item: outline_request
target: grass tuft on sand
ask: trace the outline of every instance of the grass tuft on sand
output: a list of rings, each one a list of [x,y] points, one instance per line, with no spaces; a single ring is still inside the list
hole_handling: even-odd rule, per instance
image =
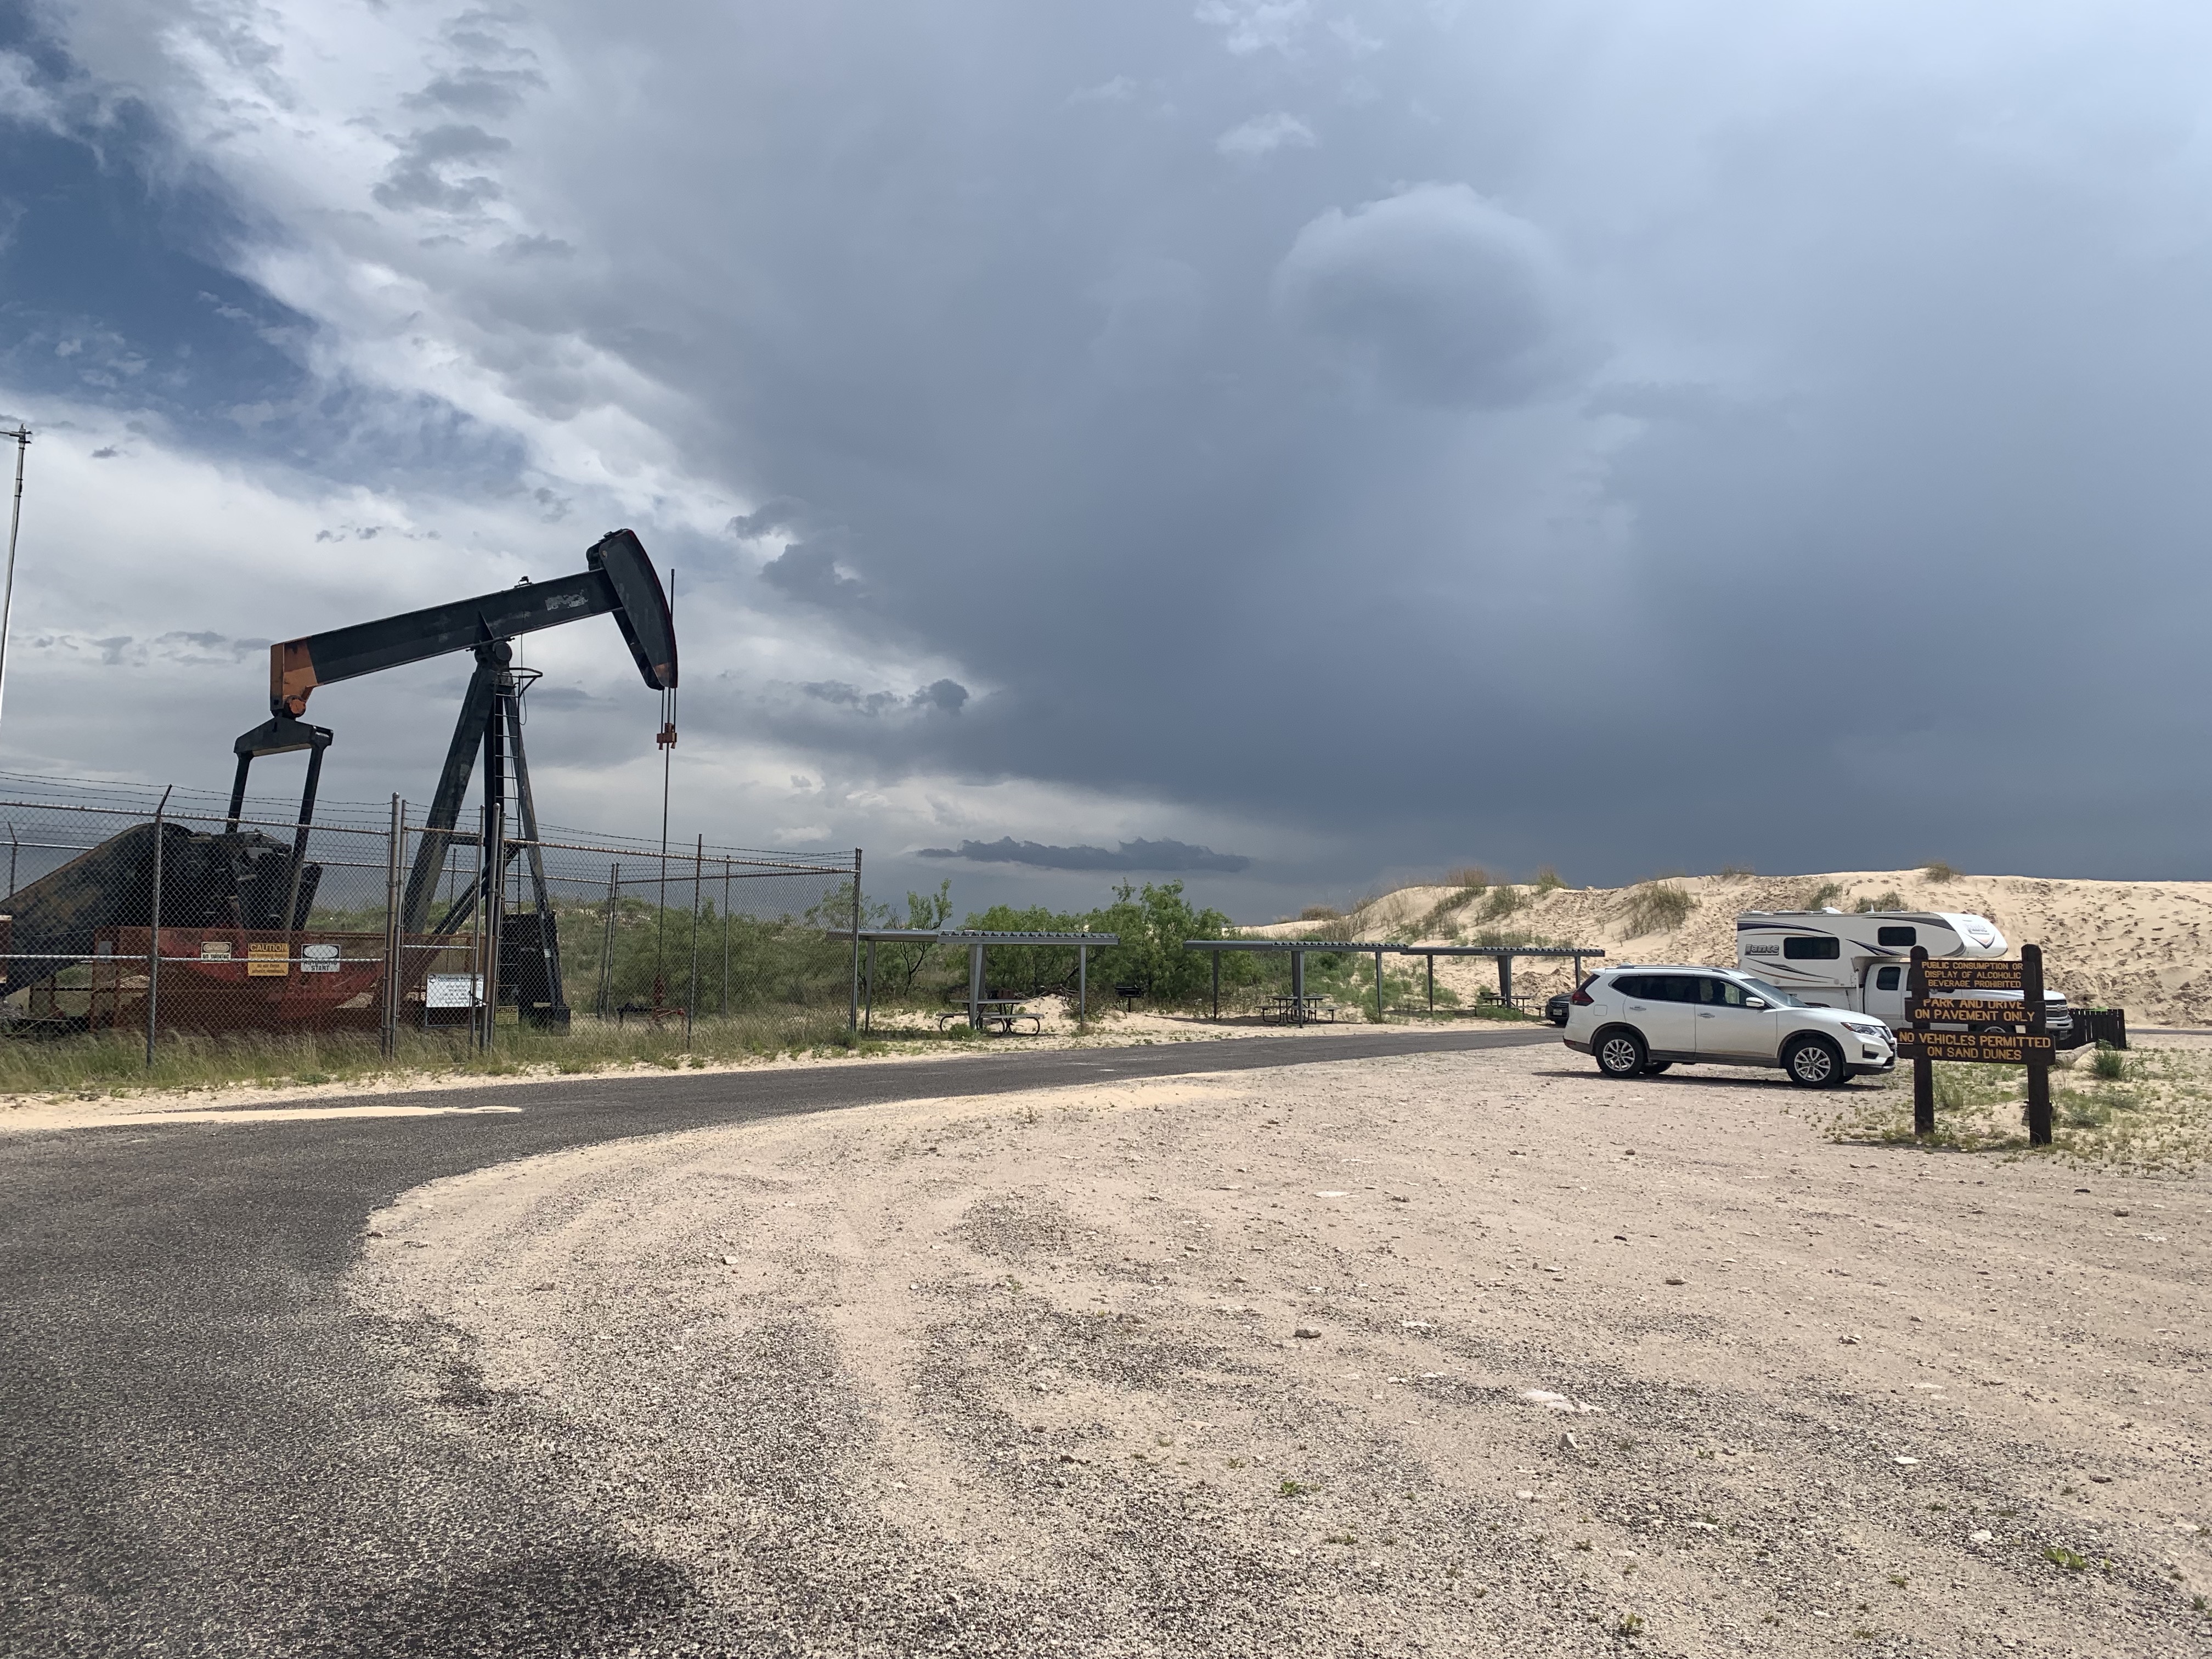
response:
[[[2119,1174],[2182,1175],[2212,1161],[2212,1051],[2154,1048],[2084,1058],[2073,1067],[2052,1069],[2053,1144],[2051,1152],[2075,1166]],[[2025,1119],[2026,1071],[2021,1067],[1939,1063],[1936,1066],[1936,1133],[1925,1144],[1948,1151],[2014,1155],[2031,1152]],[[1877,1089],[1860,1089],[1827,1127],[1831,1141],[1913,1146],[1911,1069],[1902,1066]]]

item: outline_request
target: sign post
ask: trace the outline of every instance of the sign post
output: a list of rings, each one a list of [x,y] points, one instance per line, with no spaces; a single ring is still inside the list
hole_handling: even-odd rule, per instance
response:
[[[1932,1060],[1923,1043],[1912,1044],[1914,1133],[1916,1137],[1932,1136],[1936,1130]],[[1924,1002],[1928,994],[1925,967],[1929,953],[1924,946],[1916,945],[1911,949],[1908,980],[1908,1000],[1916,1010]],[[1914,1035],[1926,1034],[1929,1023],[1926,1018],[1915,1017],[1911,1023]]]
[[[2041,951],[2038,945],[2025,945],[2019,961],[1929,961],[1924,947],[1914,947],[1909,973],[1906,1011],[1911,1028],[1897,1034],[1900,1051],[1910,1055],[1914,1067],[1915,1136],[1930,1135],[1935,1130],[1932,1065],[1936,1061],[2023,1065],[2027,1072],[2027,1121],[2031,1146],[2051,1146],[2052,1132],[2049,1071],[2056,1045],[2047,1030]],[[1991,1000],[1951,994],[1966,990],[2016,990],[2021,998],[2017,1007]],[[1936,1023],[1966,1030],[1931,1030]]]
[[[2050,1146],[2052,1141],[2052,1115],[2049,1075],[2052,1043],[2045,1030],[2047,1020],[2040,947],[2030,943],[2021,947],[2021,988],[2027,1030],[2035,1042],[2027,1059],[2027,1122],[2031,1146]]]

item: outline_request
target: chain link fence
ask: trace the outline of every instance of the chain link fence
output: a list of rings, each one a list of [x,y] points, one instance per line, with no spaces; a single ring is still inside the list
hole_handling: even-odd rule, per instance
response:
[[[680,1031],[687,1043],[700,1023],[798,1010],[850,1027],[857,961],[854,930],[860,855],[810,856],[709,845],[702,836],[683,848],[542,826],[526,840],[482,823],[434,830],[412,808],[324,807],[311,825],[270,803],[249,802],[234,819],[220,796],[0,774],[0,852],[8,859],[8,896],[0,911],[0,1041],[142,1041],[149,1067],[164,1044],[349,1038],[390,1054],[419,1042],[483,1051],[521,1036],[588,1039],[598,1030]]]

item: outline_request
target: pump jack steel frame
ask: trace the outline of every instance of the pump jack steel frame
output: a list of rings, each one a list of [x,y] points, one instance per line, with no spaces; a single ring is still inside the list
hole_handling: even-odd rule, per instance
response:
[[[270,720],[239,737],[228,827],[239,829],[251,763],[260,757],[307,750],[310,754],[292,856],[286,921],[293,925],[323,757],[334,733],[300,719],[315,687],[466,649],[477,659],[401,902],[399,934],[448,939],[481,904],[489,943],[483,1000],[495,1009],[504,929],[501,909],[507,870],[518,852],[526,854],[552,1021],[565,1024],[568,1016],[553,932],[553,917],[522,738],[521,696],[538,674],[513,665],[514,637],[601,614],[613,614],[647,687],[665,692],[678,684],[678,658],[672,613],[665,592],[637,536],[627,528],[611,532],[587,550],[585,572],[501,592],[276,643],[270,647]],[[484,760],[483,844],[500,852],[479,860],[479,876],[434,926],[425,926],[451,844],[480,749]],[[514,787],[520,839],[507,834],[505,807],[510,771]]]

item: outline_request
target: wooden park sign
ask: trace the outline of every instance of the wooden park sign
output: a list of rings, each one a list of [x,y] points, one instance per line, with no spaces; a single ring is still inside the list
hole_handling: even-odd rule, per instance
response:
[[[1932,1134],[1936,1128],[1932,1066],[1936,1060],[2025,1065],[2028,1068],[2027,1121],[2031,1145],[2051,1145],[2052,1127],[2049,1073],[2055,1046],[2048,1032],[2040,949],[2033,944],[2023,945],[2019,961],[1929,959],[1923,946],[1912,950],[1905,1012],[1911,1028],[1897,1033],[1899,1054],[1913,1061],[1915,1134]],[[2018,992],[2020,1001],[1948,996],[1944,992],[1995,990]],[[1936,1023],[1967,1025],[1968,1030],[1938,1031],[1929,1029]]]

